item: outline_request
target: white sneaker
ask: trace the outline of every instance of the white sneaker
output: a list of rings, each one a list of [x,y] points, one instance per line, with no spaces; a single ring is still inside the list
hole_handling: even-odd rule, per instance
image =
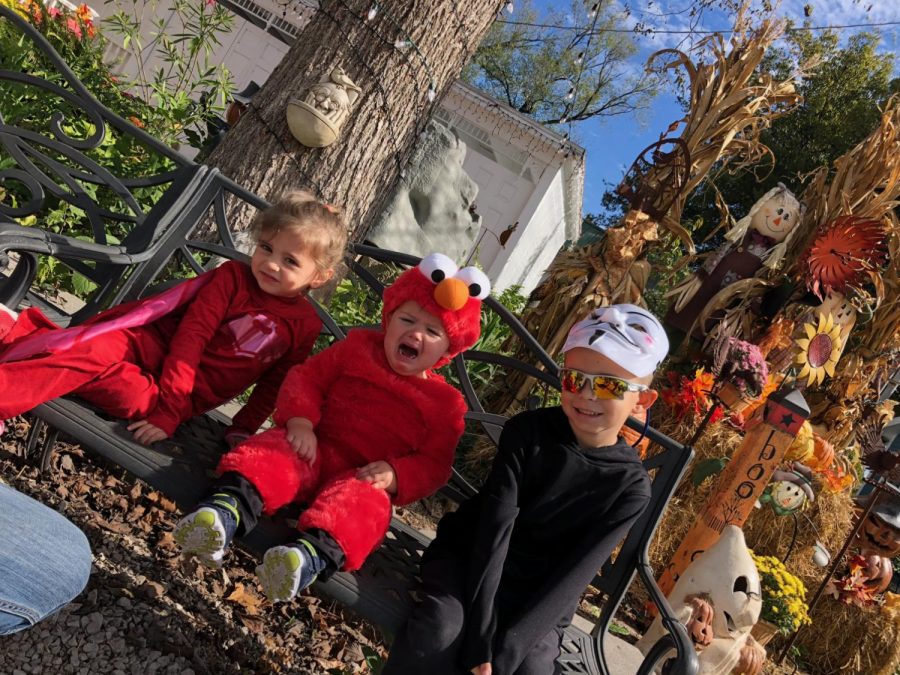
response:
[[[263,592],[271,602],[290,602],[301,589],[300,584],[304,576],[304,558],[300,551],[295,546],[277,546],[267,550],[264,556],[263,563],[256,568],[256,574],[263,588]]]
[[[226,530],[219,514],[213,507],[201,507],[187,515],[178,522],[174,531],[174,539],[181,548],[183,553],[195,555],[203,561],[219,566],[224,557],[227,540]]]

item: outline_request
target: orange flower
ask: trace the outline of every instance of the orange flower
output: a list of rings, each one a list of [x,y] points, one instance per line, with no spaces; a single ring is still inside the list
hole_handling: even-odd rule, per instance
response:
[[[852,485],[854,480],[853,476],[846,471],[839,465],[833,466],[835,467],[819,472],[825,483],[825,487],[832,492],[840,492]]]
[[[145,126],[144,124],[138,117],[134,116],[129,116],[127,119],[134,125],[139,128],[144,128]]]
[[[85,4],[81,4],[76,8],[75,13],[78,18],[82,21],[86,23],[91,23],[93,18],[91,9]]]

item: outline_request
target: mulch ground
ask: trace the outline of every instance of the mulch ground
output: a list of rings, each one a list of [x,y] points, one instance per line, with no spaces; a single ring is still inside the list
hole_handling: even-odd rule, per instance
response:
[[[0,639],[0,673],[18,675],[25,673],[110,673],[114,675],[192,675],[246,673],[304,673],[352,674],[372,672],[367,660],[376,663],[385,653],[384,643],[377,630],[329,600],[306,593],[294,603],[273,605],[263,599],[254,577],[255,558],[236,549],[226,559],[223,570],[210,569],[178,555],[171,532],[179,516],[175,504],[147,486],[96,462],[78,446],[58,442],[50,471],[43,475],[23,457],[28,421],[16,419],[0,442],[0,479],[66,515],[86,533],[94,553],[94,564],[88,588],[61,613],[29,630]]]

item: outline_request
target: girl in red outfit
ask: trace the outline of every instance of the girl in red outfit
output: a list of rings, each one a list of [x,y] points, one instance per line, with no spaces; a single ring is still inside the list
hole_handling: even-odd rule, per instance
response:
[[[0,304],[0,390],[0,421],[15,416],[51,399],[73,393],[117,417],[126,418],[137,442],[148,444],[170,437],[180,422],[218,406],[257,383],[249,401],[235,417],[227,435],[231,446],[252,434],[272,412],[279,386],[290,368],[306,359],[322,325],[306,295],[309,289],[319,287],[331,278],[347,243],[346,229],[335,208],[321,203],[305,192],[291,191],[258,216],[250,229],[257,246],[249,263],[232,261],[149,299],[113,308],[77,327],[61,330],[34,307],[17,315]]]
[[[271,513],[294,500],[310,504],[298,522],[302,537],[290,545],[269,549],[257,571],[267,597],[274,601],[290,600],[321,573],[358,569],[383,538],[390,523],[392,504],[404,505],[434,492],[449,479],[455,449],[464,427],[465,401],[460,393],[432,370],[475,343],[480,331],[480,304],[490,291],[486,275],[474,268],[459,270],[447,256],[433,254],[403,274],[385,291],[381,331],[352,329],[344,339],[290,371],[279,393],[274,428],[251,438],[223,457],[218,468],[222,475],[211,495],[176,525],[175,538],[184,551],[218,563],[236,532],[246,535],[262,512]]]

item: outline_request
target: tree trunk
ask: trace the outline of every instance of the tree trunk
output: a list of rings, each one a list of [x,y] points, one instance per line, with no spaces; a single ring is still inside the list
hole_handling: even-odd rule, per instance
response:
[[[289,187],[304,187],[328,202],[343,205],[353,240],[361,241],[383,209],[433,108],[427,93],[432,84],[440,95],[457,79],[504,3],[499,0],[387,0],[378,3],[379,11],[371,21],[365,20],[372,3],[367,0],[321,0],[320,7],[252,102],[251,107],[210,156],[207,163],[245,187],[270,200]],[[284,114],[289,100],[302,97],[308,87],[336,66],[341,66],[361,91],[337,140],[326,148],[306,148],[291,137]],[[410,39],[415,45],[406,49],[395,48],[395,42]],[[239,215],[233,223],[240,230],[247,224]]]

